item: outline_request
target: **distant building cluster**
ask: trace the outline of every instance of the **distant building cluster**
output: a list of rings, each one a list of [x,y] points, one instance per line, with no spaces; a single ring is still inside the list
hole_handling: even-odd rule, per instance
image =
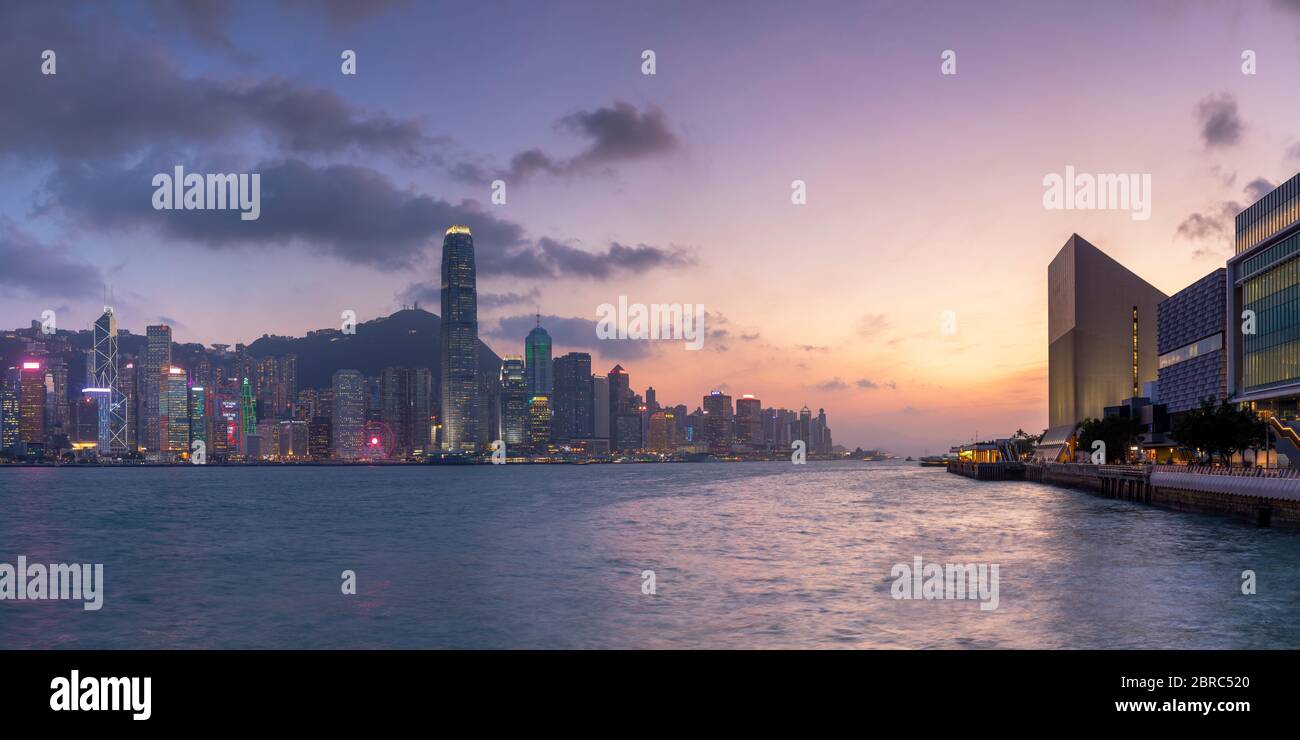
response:
[[[0,347],[18,359],[0,375],[0,449],[13,459],[83,458],[183,462],[413,461],[486,452],[498,441],[519,453],[581,457],[710,455],[720,457],[788,455],[793,443],[802,440],[809,455],[830,455],[834,448],[825,410],[766,408],[751,394],[735,398],[717,389],[703,396],[698,406],[661,404],[653,387],[637,394],[628,371],[618,364],[603,375],[593,373],[591,354],[577,351],[554,357],[552,338],[539,321],[524,339],[523,355],[504,356],[495,372],[484,373],[478,336],[476,274],[470,229],[453,225],[444,235],[438,367],[387,367],[372,378],[353,368],[334,371],[325,387],[300,387],[299,356],[293,353],[253,356],[248,346],[176,344],[170,325],[149,325],[143,339],[118,328],[115,310],[107,306],[88,332],[48,331],[41,322],[0,335]]]

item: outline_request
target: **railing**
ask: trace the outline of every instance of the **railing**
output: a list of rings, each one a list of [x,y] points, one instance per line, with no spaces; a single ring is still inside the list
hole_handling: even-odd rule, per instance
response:
[[[1287,424],[1285,424],[1275,416],[1269,415],[1268,420],[1269,426],[1279,435],[1285,437],[1298,449],[1300,449],[1300,434],[1297,434],[1296,430]]]
[[[1202,464],[1190,465],[1157,465],[1153,466],[1153,472],[1194,474],[1199,475],[1263,478],[1296,479],[1300,477],[1300,470],[1292,468],[1276,468],[1225,466],[1218,466]]]

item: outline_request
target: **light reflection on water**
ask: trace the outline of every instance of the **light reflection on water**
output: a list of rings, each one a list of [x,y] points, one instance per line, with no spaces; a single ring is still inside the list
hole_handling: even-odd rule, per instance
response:
[[[104,609],[90,613],[71,603],[0,601],[0,647],[145,648],[519,647],[1300,648],[1300,532],[1264,529],[1234,520],[1168,511],[1037,484],[978,482],[905,463],[812,463],[799,467],[789,463],[358,468],[0,469],[0,561],[103,562],[107,573]],[[978,601],[899,601],[890,597],[890,568],[918,556],[931,563],[999,563],[999,608],[981,612]],[[340,594],[340,572],[357,571],[358,596]],[[1256,571],[1258,594],[1240,594],[1241,572]],[[655,570],[657,595],[642,594],[640,573]]]

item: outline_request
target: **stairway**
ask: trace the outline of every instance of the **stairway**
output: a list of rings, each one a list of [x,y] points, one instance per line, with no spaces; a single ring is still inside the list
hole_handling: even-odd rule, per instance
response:
[[[1300,468],[1300,434],[1288,423],[1283,422],[1273,416],[1268,416],[1268,427],[1278,453],[1286,457],[1289,465],[1294,468]]]

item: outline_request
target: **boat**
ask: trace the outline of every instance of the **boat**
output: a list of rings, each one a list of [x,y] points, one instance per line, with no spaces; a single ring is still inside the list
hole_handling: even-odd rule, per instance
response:
[[[919,460],[919,465],[925,467],[946,467],[948,461],[946,456],[941,456],[935,455],[933,456],[922,456]]]

